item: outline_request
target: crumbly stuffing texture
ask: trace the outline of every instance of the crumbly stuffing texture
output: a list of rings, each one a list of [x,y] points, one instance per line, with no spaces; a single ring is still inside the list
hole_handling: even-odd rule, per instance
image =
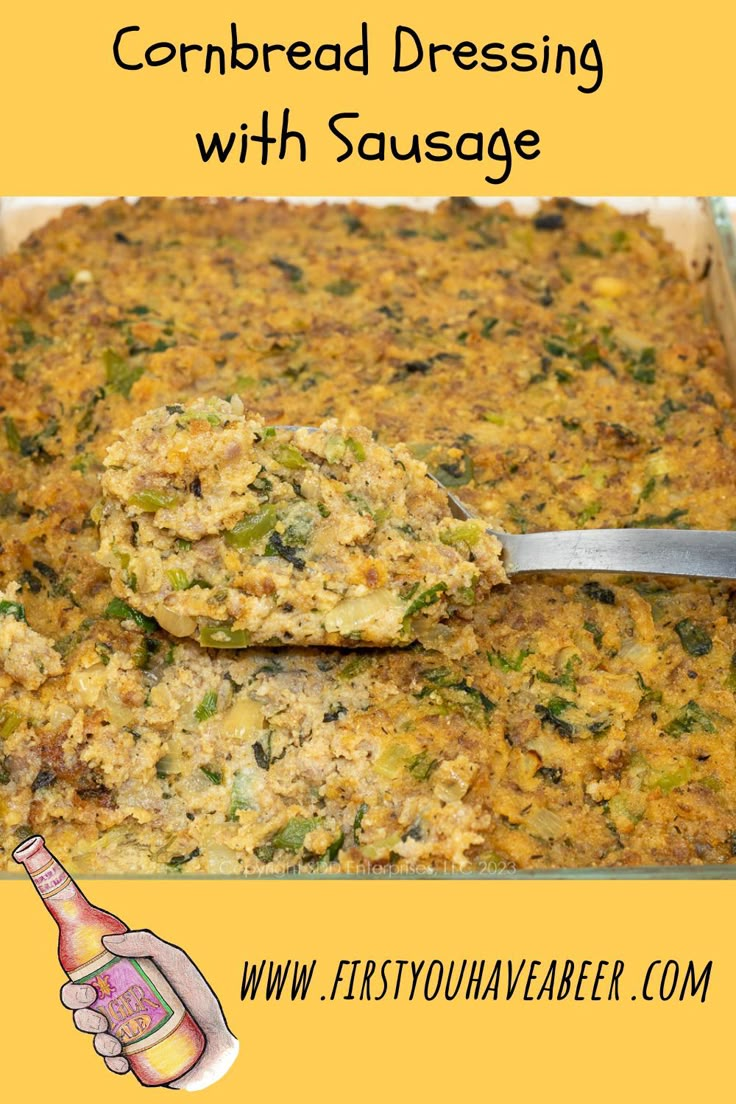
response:
[[[108,451],[102,485],[99,562],[110,569],[113,592],[176,637],[194,636],[203,647],[232,648],[267,645],[391,646],[431,638],[436,626],[454,616],[467,620],[495,583],[507,582],[500,558],[501,546],[481,521],[453,519],[444,491],[428,477],[426,466],[401,445],[390,448],[375,442],[366,427],[341,428],[334,418],[314,428],[266,427],[260,415],[246,414],[240,397],[227,401],[203,398],[187,405],[170,404],[137,419]],[[478,648],[472,630],[464,635],[467,651]]]
[[[722,344],[705,318],[701,286],[687,281],[680,259],[645,219],[562,202],[547,204],[537,220],[458,200],[432,213],[352,206],[291,207],[283,203],[146,200],[70,210],[0,264],[0,586],[16,582],[29,627],[53,641],[64,667],[34,691],[0,674],[0,861],[9,868],[12,844],[34,830],[76,871],[218,873],[315,869],[475,869],[733,863],[736,850],[736,675],[736,588],[724,582],[575,576],[525,577],[491,591],[464,621],[437,625],[434,640],[391,649],[202,649],[195,640],[177,639],[112,592],[109,571],[97,562],[100,479],[106,450],[135,419],[157,407],[235,393],[270,424],[367,426],[381,443],[401,441],[482,515],[513,531],[633,525],[727,528],[736,521],[736,436]]]
[[[0,591],[0,671],[27,690],[37,690],[47,678],[61,674],[62,666],[59,655],[53,648],[51,642],[27,625],[24,606],[18,600],[18,583],[10,585],[6,591]]]

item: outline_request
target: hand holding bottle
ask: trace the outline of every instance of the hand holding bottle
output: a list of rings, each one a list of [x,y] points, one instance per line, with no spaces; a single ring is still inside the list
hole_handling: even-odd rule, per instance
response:
[[[194,1067],[176,1081],[170,1082],[170,1087],[191,1090],[201,1089],[221,1078],[238,1055],[238,1042],[228,1029],[221,1007],[214,993],[199,970],[183,950],[162,940],[149,931],[141,930],[102,938],[105,948],[120,958],[150,959],[163,974],[175,980],[177,991],[203,1032],[206,1042],[205,1049]],[[94,1049],[102,1057],[108,1069],[117,1074],[127,1073],[131,1065],[122,1053],[122,1043],[110,1032],[106,1018],[92,1007],[99,995],[91,985],[68,982],[61,989],[61,1000],[65,1007],[72,1010],[75,1025],[80,1031],[94,1035]]]
[[[122,1074],[131,1070],[142,1084],[194,1089],[206,1087],[224,1074],[237,1056],[238,1044],[227,1027],[219,1002],[198,969],[181,949],[144,930],[131,932],[118,917],[92,905],[40,836],[31,836],[14,849],[13,856],[24,867],[59,930],[58,958],[70,981],[62,988],[62,1002],[73,1011],[77,1028],[95,1036],[95,1047],[111,1071]]]

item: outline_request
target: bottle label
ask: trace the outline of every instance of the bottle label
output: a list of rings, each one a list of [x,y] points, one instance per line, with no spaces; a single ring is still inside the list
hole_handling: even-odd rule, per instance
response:
[[[40,895],[44,899],[55,895],[67,887],[71,885],[71,879],[67,872],[52,858],[50,861],[36,871],[28,871]]]
[[[143,964],[134,958],[119,958],[105,952],[69,976],[74,983],[92,985],[97,993],[97,999],[90,1007],[104,1015],[108,1022],[111,1032],[121,1042],[123,1055],[130,1056],[146,1050],[160,1042],[178,1028],[186,1010],[167,980],[150,959],[143,960]]]

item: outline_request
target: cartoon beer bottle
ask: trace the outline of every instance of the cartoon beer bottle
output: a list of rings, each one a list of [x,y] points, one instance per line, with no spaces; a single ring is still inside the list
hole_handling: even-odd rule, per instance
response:
[[[24,866],[59,929],[58,957],[64,970],[73,983],[91,985],[97,991],[97,998],[91,1007],[105,1016],[111,1033],[117,1037],[134,1073],[142,1084],[149,1086],[167,1085],[181,1077],[195,1065],[204,1050],[206,1039],[168,980],[150,959],[121,958],[106,950],[101,942],[103,936],[122,934],[130,930],[118,918],[90,904],[77,885],[46,847],[42,836],[31,836],[15,849],[12,857]]]

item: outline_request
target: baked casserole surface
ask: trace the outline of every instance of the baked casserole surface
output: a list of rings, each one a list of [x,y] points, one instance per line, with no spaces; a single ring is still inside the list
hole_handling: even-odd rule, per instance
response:
[[[736,524],[736,435],[722,344],[705,317],[702,287],[688,280],[680,256],[644,218],[555,200],[531,218],[464,200],[448,200],[431,213],[396,207],[149,199],[69,209],[0,264],[0,864],[22,837],[38,831],[76,872],[262,873],[294,869],[479,871],[508,868],[733,863],[736,852],[736,589],[726,583],[612,576],[527,576],[493,589],[465,618],[439,624],[419,642],[396,649],[208,648],[166,632],[112,589],[109,569],[98,562],[102,464],[107,449],[135,419],[156,408],[235,397],[268,424],[368,426],[382,444],[402,443],[481,515],[513,532],[611,526],[729,528]]]

